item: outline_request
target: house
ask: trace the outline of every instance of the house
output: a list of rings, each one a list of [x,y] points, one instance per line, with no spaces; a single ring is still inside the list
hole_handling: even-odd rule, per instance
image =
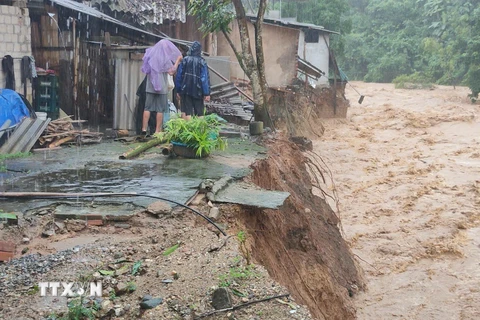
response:
[[[329,35],[338,33],[313,24],[301,23],[291,20],[265,17],[263,27],[263,45],[265,58],[265,69],[268,86],[273,87],[284,87],[292,83],[295,78],[307,79],[312,83],[319,85],[328,85],[329,59]],[[235,56],[229,44],[223,35],[219,33],[217,37],[217,56]],[[232,61],[230,69],[231,77],[239,79],[246,78],[240,66]],[[231,36],[234,44],[239,48],[240,42],[238,26],[233,22]],[[250,36],[254,34],[253,23],[249,23]],[[256,16],[249,15],[250,22],[255,21]],[[253,35],[251,41],[251,47],[255,48]]]
[[[0,42],[2,43],[0,47],[0,59],[9,56],[13,59],[13,74],[15,78],[15,90],[24,95],[31,103],[32,99],[32,90],[31,81],[28,79],[22,83],[21,61],[23,57],[27,57],[32,56],[30,24],[29,12],[26,8],[26,1],[13,1],[13,5],[0,5],[0,34]],[[6,88],[7,73],[3,71],[0,74],[0,88]]]

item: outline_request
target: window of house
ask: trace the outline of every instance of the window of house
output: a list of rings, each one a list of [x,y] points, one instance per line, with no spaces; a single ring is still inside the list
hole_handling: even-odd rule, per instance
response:
[[[318,43],[319,41],[319,36],[320,32],[317,30],[312,29],[309,29],[305,30],[305,42],[308,43]]]

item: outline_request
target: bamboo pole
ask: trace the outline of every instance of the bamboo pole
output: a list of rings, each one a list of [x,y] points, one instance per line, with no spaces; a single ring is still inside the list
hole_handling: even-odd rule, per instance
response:
[[[140,145],[136,148],[123,154],[124,155],[119,156],[119,159],[130,159],[151,148],[155,146],[165,142],[165,140],[161,138],[156,138]]]

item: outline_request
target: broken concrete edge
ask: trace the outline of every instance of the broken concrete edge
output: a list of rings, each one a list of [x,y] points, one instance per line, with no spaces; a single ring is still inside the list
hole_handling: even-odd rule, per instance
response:
[[[214,183],[212,187],[211,192],[215,195],[222,190],[227,187],[230,182],[234,180],[233,179],[230,175],[227,175],[214,182]]]
[[[108,215],[88,214],[84,215],[72,214],[59,214],[55,213],[53,218],[56,220],[80,220],[85,221],[88,226],[101,226],[105,224],[112,223],[118,223],[125,222],[131,219],[136,214],[115,216],[116,215]]]
[[[231,182],[235,180],[235,178],[229,175],[227,175],[217,180],[207,179],[206,179],[200,184],[199,188],[199,192],[202,192],[206,194],[207,199],[213,202],[215,201],[215,197],[217,193],[218,193],[227,187]]]

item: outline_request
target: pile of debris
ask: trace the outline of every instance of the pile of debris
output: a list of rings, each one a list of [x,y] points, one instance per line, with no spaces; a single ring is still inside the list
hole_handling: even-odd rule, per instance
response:
[[[87,129],[79,130],[74,127],[74,123],[80,123],[87,122],[84,120],[72,120],[70,115],[59,119],[50,121],[47,127],[38,141],[40,145],[52,149],[68,142],[74,142],[77,144],[99,143],[102,139],[103,133],[95,132],[91,132]]]
[[[217,114],[229,121],[241,125],[246,125],[251,121],[252,117],[253,104],[248,96],[247,101],[241,100],[240,94],[245,95],[245,93],[236,87],[234,83],[230,82],[226,82],[215,85],[211,87],[211,102],[207,103],[206,106],[208,112]]]

